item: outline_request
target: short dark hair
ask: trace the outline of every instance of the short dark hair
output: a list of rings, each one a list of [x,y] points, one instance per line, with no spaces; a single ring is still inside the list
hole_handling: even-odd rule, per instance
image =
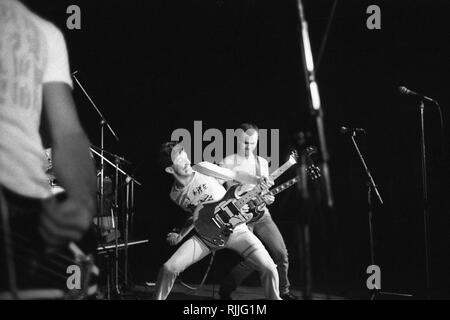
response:
[[[239,128],[243,130],[244,132],[248,132],[246,131],[252,129],[258,132],[259,129],[257,125],[253,123],[243,123],[241,124],[240,124]]]
[[[171,155],[173,148],[179,143],[177,142],[169,141],[171,142],[166,142],[161,145],[159,152],[158,161],[160,166],[164,169],[168,167],[172,166],[173,162],[172,161]]]

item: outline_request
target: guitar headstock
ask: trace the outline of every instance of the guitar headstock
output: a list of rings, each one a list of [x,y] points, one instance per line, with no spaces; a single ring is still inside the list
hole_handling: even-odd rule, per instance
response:
[[[296,149],[292,150],[290,154],[289,161],[290,162],[293,164],[297,163],[300,156],[305,156],[308,158],[310,158],[310,156],[316,153],[317,153],[317,148],[313,146],[309,146],[302,150],[301,151],[299,155],[299,153]]]
[[[299,156],[297,150],[292,150],[289,157],[289,162],[293,164],[297,163]]]
[[[306,172],[308,176],[311,180],[315,180],[321,177],[321,172],[320,168],[313,164],[307,167]]]

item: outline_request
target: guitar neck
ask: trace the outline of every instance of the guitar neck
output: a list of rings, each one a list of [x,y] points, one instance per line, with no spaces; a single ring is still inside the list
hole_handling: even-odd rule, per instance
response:
[[[246,204],[251,200],[260,194],[262,190],[259,185],[258,185],[250,191],[237,201],[235,202],[235,206],[239,209]],[[288,161],[284,163],[281,167],[274,171],[270,176],[273,180],[274,180],[280,176],[286,171],[293,165],[296,163],[296,160],[291,156]]]
[[[295,184],[301,180],[300,176],[298,176],[294,178],[289,180],[286,182],[270,190],[270,193],[273,195],[279,194],[281,192],[285,190]]]
[[[257,185],[251,190],[245,194],[235,202],[235,206],[239,209],[240,209],[251,200],[261,193],[262,190],[259,185]]]
[[[293,165],[297,162],[296,161],[293,157],[290,157],[289,160],[280,167],[273,172],[270,176],[273,180],[275,180],[285,172]]]

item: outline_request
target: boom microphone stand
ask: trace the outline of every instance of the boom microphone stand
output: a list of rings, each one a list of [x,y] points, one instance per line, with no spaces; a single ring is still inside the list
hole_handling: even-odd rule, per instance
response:
[[[101,155],[100,160],[100,203],[99,207],[101,216],[103,214],[104,206],[104,130],[105,126],[107,127],[115,139],[119,142],[119,138],[118,137],[108,122],[103,114],[94,102],[82,85],[76,76],[79,71],[74,71],[72,75],[76,82],[83,92],[93,107],[100,117],[101,144],[100,151]],[[109,287],[108,283],[108,297],[110,296]],[[120,294],[118,291],[115,293]],[[117,284],[116,289],[117,291]],[[117,254],[116,257],[117,260]]]
[[[362,129],[348,129],[344,127],[341,130],[342,133],[350,133],[351,139],[356,151],[363,166],[366,175],[367,181],[368,220],[369,228],[370,253],[371,265],[375,265],[374,242],[373,223],[372,200],[372,192],[374,192],[379,203],[382,205],[384,204],[376,184],[367,165],[355,139],[357,132],[366,132]],[[384,294],[407,297],[411,297],[413,295],[407,294],[387,292],[380,292],[381,288],[375,287],[370,299],[373,300],[375,299],[377,293]]]
[[[101,163],[100,168],[101,166],[100,174],[101,172],[100,181],[100,213],[103,214],[104,198],[104,160],[103,162],[104,156],[104,130],[105,124],[109,130],[116,140],[119,142],[119,138],[118,137],[100,110],[96,105],[84,88],[76,76],[79,71],[74,71],[72,75],[76,82],[90,102],[93,107],[100,117],[101,119],[100,123],[101,139],[101,160],[100,158]]]
[[[357,153],[365,171],[367,180],[367,187],[368,215],[369,231],[370,249],[370,253],[371,265],[375,265],[374,248],[373,220],[372,203],[372,190],[374,191],[380,204],[383,205],[383,201],[373,178],[361,152],[355,139],[356,133],[359,131],[353,130],[351,132],[351,139]],[[373,294],[371,299],[374,299],[376,290]],[[377,291],[381,288],[376,288]]]

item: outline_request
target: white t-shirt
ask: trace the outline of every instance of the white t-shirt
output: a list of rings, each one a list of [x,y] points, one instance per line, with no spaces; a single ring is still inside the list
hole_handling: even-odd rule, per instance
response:
[[[255,176],[264,177],[262,176],[269,177],[269,172],[268,161],[260,156],[255,156],[252,154],[247,158],[242,156],[238,154],[233,154],[226,157],[221,161],[219,165],[223,167],[227,168],[235,172],[239,171],[244,172]],[[259,159],[259,170],[257,170],[257,159]],[[250,188],[254,185],[250,185],[245,188]]]
[[[189,184],[180,189],[174,184],[170,193],[170,197],[174,202],[185,210],[191,213],[193,212],[196,206],[208,201],[220,201],[226,193],[225,188],[218,182],[216,178],[210,177],[200,173],[195,172],[193,177]]]
[[[0,184],[11,190],[23,195],[36,198],[44,198],[51,195],[49,183],[45,173],[47,162],[39,131],[42,108],[42,100],[43,84],[50,82],[61,82],[66,83],[72,87],[66,44],[62,33],[57,27],[34,14],[18,1],[14,0],[0,0]]]
[[[226,168],[236,172],[239,171],[246,172],[253,175],[260,177],[269,177],[269,170],[268,161],[260,156],[256,156],[252,154],[247,158],[242,156],[238,154],[233,154],[228,156],[221,161],[219,165]],[[242,190],[248,191],[254,188],[256,186],[252,184],[246,184],[242,186]],[[259,171],[257,168],[257,159],[259,159]],[[268,212],[267,207],[263,207],[267,214]]]

